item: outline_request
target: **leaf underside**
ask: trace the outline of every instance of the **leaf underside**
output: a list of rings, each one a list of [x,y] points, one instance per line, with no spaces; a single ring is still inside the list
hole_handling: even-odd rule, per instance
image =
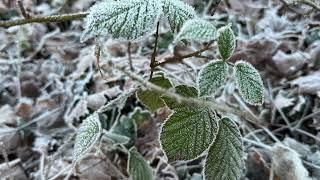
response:
[[[226,25],[228,26],[221,27],[217,32],[217,40],[219,53],[222,58],[222,59],[226,60],[230,58],[234,51],[236,46],[236,41],[235,36],[232,29],[231,30],[231,25]]]
[[[94,113],[87,118],[86,118],[80,126],[77,132],[76,139],[75,137],[75,142],[73,154],[73,161],[76,162],[82,158],[86,153],[90,151],[96,142],[99,138],[101,133],[101,124],[99,119],[99,115],[96,113]]]
[[[250,64],[243,61],[239,61],[234,67],[237,87],[239,91],[242,98],[248,103],[252,105],[262,105],[264,101],[264,95],[263,93],[264,89],[263,82],[260,75],[256,69]]]
[[[205,20],[199,19],[192,19],[185,22],[175,40],[175,41],[186,40],[193,40],[201,42],[208,42],[215,39],[216,37],[216,30],[215,26],[211,23]]]
[[[213,110],[207,108],[194,106],[190,107],[186,106],[188,107],[176,108],[173,114],[167,119],[162,128],[160,136],[161,145],[167,156],[170,161],[183,160],[190,160],[195,158],[202,154],[209,146],[214,139],[218,130],[218,118]]]
[[[204,172],[204,176],[206,180],[239,180],[241,176],[241,172],[243,163],[242,161],[243,153],[243,147],[240,133],[236,124],[227,118],[222,118],[219,123],[219,131],[215,140],[209,149],[206,159]]]
[[[137,96],[140,101],[152,112],[154,112],[159,108],[166,106],[160,96],[163,95],[152,90],[140,90],[137,92]],[[168,89],[172,87],[172,85],[169,79],[165,77],[163,76],[165,75],[158,75],[160,76],[156,76],[149,80],[152,83],[156,85],[165,89]]]
[[[196,17],[196,13],[194,9],[186,3],[179,0],[163,0],[163,11],[168,20],[172,31],[174,32],[178,32],[186,21],[195,17]]]
[[[131,148],[129,152],[128,169],[128,171],[130,175],[130,179],[133,180],[153,180],[153,176],[152,171],[150,167],[144,159],[136,149],[137,148]]]
[[[126,0],[116,1],[111,0],[98,3],[90,8],[89,14],[85,20],[85,29],[82,36],[82,42],[90,38],[98,36],[106,37],[110,36],[115,39],[135,40],[151,32],[155,29],[155,25],[157,20],[161,13],[162,9],[161,4],[156,0]]]
[[[210,96],[214,94],[218,89],[220,87],[225,83],[227,78],[228,72],[228,66],[226,62],[219,60],[208,63],[202,70],[201,70],[198,81],[199,91],[200,96]]]

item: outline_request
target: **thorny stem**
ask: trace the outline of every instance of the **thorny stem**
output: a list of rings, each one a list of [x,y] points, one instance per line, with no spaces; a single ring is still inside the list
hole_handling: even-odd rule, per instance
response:
[[[180,62],[185,59],[192,57],[196,57],[200,55],[202,53],[210,49],[211,49],[211,44],[213,43],[210,43],[208,44],[204,47],[202,49],[198,50],[186,55],[180,56],[176,56],[165,58],[166,59],[162,62],[160,62],[154,65],[156,67],[164,65],[169,63],[173,63]]]
[[[23,5],[23,4],[22,0],[17,0],[17,4],[23,17],[26,19],[30,18],[31,17],[26,11]]]
[[[114,67],[125,74],[133,80],[137,81],[138,82],[143,86],[161,94],[164,94],[169,97],[174,99],[178,102],[183,103],[181,102],[192,105],[196,104],[205,107],[209,107],[218,111],[227,113],[231,113],[243,118],[247,119],[249,121],[258,126],[261,126],[259,120],[255,117],[243,111],[234,109],[222,104],[218,104],[215,102],[202,100],[197,98],[190,98],[181,96],[175,93],[173,93],[169,91],[144,80],[134,73],[130,71],[125,70],[124,68],[117,65],[113,64]]]
[[[131,50],[131,43],[129,40],[128,45],[128,49],[127,47],[128,55],[129,64],[131,71],[134,71],[133,62],[132,64]]]
[[[9,27],[14,26],[27,24],[34,23],[40,23],[57,22],[61,22],[65,21],[81,19],[85,17],[89,13],[87,12],[78,12],[80,13],[66,14],[60,15],[42,16],[36,16],[25,19],[21,19],[5,21],[0,21],[0,27]]]
[[[159,31],[160,21],[158,21],[157,26],[155,37],[154,49],[151,59],[150,67],[151,69],[150,75],[150,77],[151,79],[153,75],[156,62],[156,56],[158,43]]]

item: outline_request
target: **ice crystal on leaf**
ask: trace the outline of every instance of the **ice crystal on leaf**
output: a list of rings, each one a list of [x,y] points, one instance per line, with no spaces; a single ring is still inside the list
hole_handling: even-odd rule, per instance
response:
[[[206,180],[213,180],[217,179],[222,180],[239,180],[241,177],[241,173],[243,162],[242,163],[243,151],[243,147],[240,133],[235,123],[228,118],[222,118],[219,122],[219,131],[217,135],[215,140],[209,149],[205,163],[204,176]]]
[[[181,30],[177,36],[175,41],[184,40],[193,40],[201,42],[208,42],[215,39],[216,37],[216,29],[214,25],[208,21],[201,19],[193,19],[186,21],[182,27]]]
[[[234,68],[236,80],[237,87],[243,99],[248,103],[252,105],[262,105],[264,100],[264,96],[263,91],[264,91],[263,82],[259,73],[252,65],[248,63],[243,61],[238,61],[240,62],[237,62]]]
[[[96,142],[99,138],[102,130],[101,125],[99,118],[99,115],[96,113],[94,113],[87,118],[86,118],[80,126],[77,132],[76,139],[75,137],[75,142],[73,154],[73,161],[76,162],[80,160],[86,153],[90,151]]]
[[[196,17],[196,13],[194,9],[186,3],[179,0],[163,0],[163,12],[167,18],[169,22],[171,29],[174,32],[178,32],[185,22],[186,21],[188,20]]]
[[[199,76],[198,81],[199,91],[200,96],[210,96],[214,94],[217,90],[220,87],[224,84],[227,78],[228,72],[228,67],[227,63],[221,60],[217,60],[209,63],[201,70]]]
[[[88,15],[85,20],[85,29],[80,40],[84,41],[90,38],[98,36],[104,36],[102,37],[110,36],[116,39],[135,40],[147,34],[152,32],[159,17],[162,11],[161,1],[155,0],[123,0],[119,1],[109,0],[97,4],[91,7]]]
[[[235,50],[236,42],[235,36],[232,29],[231,28],[231,24],[228,25],[223,27],[221,27],[217,32],[217,40],[219,52],[222,59],[226,60],[230,58],[234,51]]]
[[[161,145],[167,156],[170,161],[183,160],[190,160],[195,158],[202,154],[206,150],[214,139],[218,130],[218,118],[215,112],[209,108],[193,106],[184,106],[186,107],[176,108],[173,114],[167,119],[162,128],[160,136]]]

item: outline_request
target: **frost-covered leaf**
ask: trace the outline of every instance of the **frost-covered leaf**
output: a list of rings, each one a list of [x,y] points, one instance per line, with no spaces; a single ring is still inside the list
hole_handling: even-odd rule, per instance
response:
[[[136,107],[132,113],[130,114],[130,118],[134,120],[138,127],[151,118],[151,114],[150,112],[146,110],[142,110],[140,107]]]
[[[136,89],[132,89],[126,92],[122,92],[121,95],[120,95],[116,98],[109,102],[98,110],[99,112],[103,112],[114,109],[115,108],[119,108],[121,110],[125,106],[128,99],[130,97],[138,90]]]
[[[230,58],[234,51],[235,50],[236,42],[235,36],[230,23],[229,25],[222,27],[217,31],[217,39],[219,52],[222,59],[226,60]]]
[[[193,40],[203,42],[208,42],[215,39],[216,37],[216,29],[214,25],[208,21],[201,19],[192,19],[185,22],[175,40],[175,41],[186,40]]]
[[[183,160],[190,160],[195,158],[202,154],[209,146],[215,138],[216,134],[218,130],[218,118],[213,110],[207,108],[194,106],[188,106],[184,107],[175,109],[173,114],[167,119],[162,128],[160,136],[161,145],[167,156],[170,161]]]
[[[227,78],[228,72],[228,67],[227,63],[221,60],[217,60],[209,63],[200,71],[198,80],[199,92],[200,96],[210,96],[214,94],[217,90],[220,87],[224,84]]]
[[[130,149],[129,153],[128,168],[127,167],[130,177],[131,180],[154,180],[153,175],[151,167],[148,164],[144,159],[142,155],[137,151],[135,147],[134,147]]]
[[[133,140],[137,137],[137,130],[135,122],[130,118],[125,116],[123,116],[111,127],[110,132],[111,133],[120,135],[125,136]]]
[[[243,147],[240,133],[238,128],[235,123],[228,118],[222,118],[219,122],[219,131],[217,135],[215,140],[210,147],[207,155],[205,164],[204,175],[206,180],[217,180],[215,179],[224,180],[239,180],[241,176],[241,172],[243,163],[242,161],[243,153]]]
[[[99,138],[101,134],[102,129],[101,126],[98,113],[94,113],[87,118],[86,118],[80,126],[77,132],[76,139],[75,137],[75,142],[73,154],[73,161],[76,162],[80,160],[86,153],[90,151],[96,142]]]
[[[175,93],[181,96],[186,97],[193,98],[197,98],[198,96],[198,91],[195,87],[184,85],[180,85],[175,87]],[[177,100],[164,95],[164,96],[160,97],[165,101],[165,103],[169,108],[173,109],[186,106],[181,102],[177,102]]]
[[[162,9],[161,3],[157,0],[123,0],[119,1],[110,0],[95,4],[91,9],[90,7],[89,15],[85,18],[85,29],[82,36],[82,42],[92,37],[101,36],[110,36],[116,39],[135,40],[151,32],[156,26],[156,22],[161,13]]]
[[[172,31],[174,32],[178,32],[186,21],[195,17],[196,17],[196,13],[194,9],[186,3],[179,0],[163,0],[163,11],[168,20]]]
[[[264,101],[264,95],[263,93],[264,89],[263,82],[259,73],[252,65],[248,63],[243,61],[238,61],[240,62],[237,62],[234,68],[236,80],[237,87],[239,91],[242,98],[248,103],[252,105],[262,105]]]
[[[103,140],[108,142],[113,145],[122,144],[126,144],[130,142],[130,138],[126,136],[110,132],[107,132],[107,134],[106,132],[102,138]]]
[[[137,96],[139,99],[149,110],[153,112],[157,110],[158,108],[162,107],[166,106],[165,105],[162,99],[160,98],[162,94],[159,94],[159,93],[152,90],[140,90],[137,92]],[[169,79],[167,78],[162,74],[154,77],[151,80],[150,78],[150,82],[156,85],[165,89],[168,89],[172,87],[172,85]]]

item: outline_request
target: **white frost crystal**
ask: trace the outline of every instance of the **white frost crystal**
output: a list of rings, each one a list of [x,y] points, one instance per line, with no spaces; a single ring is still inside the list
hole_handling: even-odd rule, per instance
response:
[[[184,40],[182,39],[189,40],[193,40],[203,42],[208,42],[215,39],[216,37],[216,29],[214,25],[208,21],[201,19],[192,19],[185,22],[175,41]]]
[[[236,63],[234,68],[236,80],[236,84],[242,98],[248,103],[252,105],[262,105],[264,101],[264,89],[263,82],[259,73],[252,65],[248,63],[243,61],[240,61]]]
[[[194,9],[186,3],[179,0],[163,0],[163,12],[167,18],[169,22],[171,29],[174,32],[178,32],[185,22],[186,21],[190,19],[192,19],[196,17],[196,13]]]
[[[135,40],[147,34],[152,32],[156,27],[156,23],[162,11],[161,1],[155,0],[123,0],[119,1],[109,0],[104,2],[98,3],[90,8],[89,14],[85,20],[85,28],[80,41],[84,41],[90,38],[98,36],[104,36],[102,37],[110,36],[116,39]]]

